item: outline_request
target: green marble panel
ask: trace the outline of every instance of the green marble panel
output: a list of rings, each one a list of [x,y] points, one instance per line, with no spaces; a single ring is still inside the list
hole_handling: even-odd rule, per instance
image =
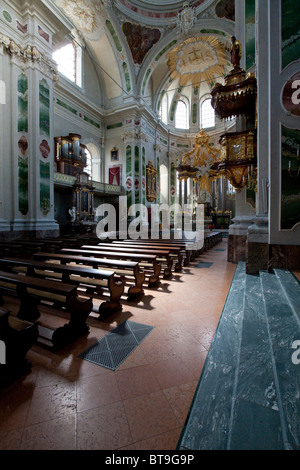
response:
[[[18,160],[18,201],[19,211],[20,211],[22,215],[26,215],[28,212],[28,158],[21,158],[19,155]]]
[[[135,181],[138,180],[138,189],[135,189],[135,204],[141,203],[140,202],[140,194],[139,190],[140,184],[140,170],[139,151],[139,147],[137,146],[135,146],[135,155],[134,172],[135,179],[134,177],[134,183],[135,185]]]
[[[96,122],[90,118],[89,118],[86,116],[84,116],[83,120],[84,118],[84,122],[85,121],[97,128],[100,129],[100,127],[101,127],[99,123]]]
[[[50,208],[50,163],[45,163],[42,161],[40,161],[40,207],[44,214],[45,215],[49,212]]]
[[[145,206],[146,200],[146,152],[144,146],[142,149],[142,173],[141,180],[142,198],[142,202]]]
[[[130,74],[129,73],[127,64],[124,61],[122,65],[123,66],[123,70],[125,78],[126,86],[126,91],[128,92],[132,91],[131,90]]]
[[[177,100],[174,100],[171,107],[170,116],[170,121],[173,121],[174,119],[175,110],[177,105]]]
[[[107,125],[107,130],[109,130],[122,127],[123,125],[123,123],[122,122],[118,123],[109,125]]]
[[[166,90],[163,90],[160,95],[157,105],[157,110],[159,111],[161,104],[163,98],[166,92],[164,91]]]
[[[142,87],[142,95],[144,95],[145,87],[149,76],[151,72],[151,69],[148,69],[145,75],[145,76]]]
[[[246,31],[246,69],[248,69],[254,65],[256,57],[256,47],[255,20],[256,0],[246,0],[245,7],[246,11],[245,15],[246,15],[245,21]]]
[[[109,31],[112,36],[113,39],[117,49],[119,52],[122,51],[122,46],[114,28],[112,24],[109,20],[106,20],[106,24]]]
[[[156,56],[155,61],[158,61],[163,54],[173,46],[177,43],[177,40],[174,40],[166,46],[165,47],[161,52],[160,50],[160,53]]]
[[[58,97],[56,101],[58,105],[69,111],[73,114],[76,115],[78,114],[78,111],[70,106],[59,99],[58,100]]]
[[[281,186],[282,190],[281,199],[281,229],[291,230],[298,223],[300,223],[300,162],[298,153],[300,153],[300,130],[287,128],[282,125],[282,177]]]
[[[157,155],[156,164],[157,174],[156,185],[157,195],[156,204],[160,204],[160,161],[158,156]]]
[[[281,20],[282,40],[282,67],[283,69],[289,64],[294,61],[298,60],[300,56],[300,25],[299,21],[300,15],[300,2],[292,0],[281,0],[281,4],[282,16]]]
[[[176,174],[175,165],[173,161],[171,164],[171,172],[170,176],[171,184],[171,188],[173,187],[176,192]],[[175,192],[173,196],[171,193],[171,205],[175,204]]]
[[[18,132],[28,132],[28,79],[26,75],[22,73],[18,77],[17,87],[18,93]]]
[[[50,92],[48,84],[46,80],[42,79],[39,83],[39,120],[40,134],[48,136],[50,135]]]
[[[126,183],[128,178],[132,178],[132,147],[128,145],[126,148]],[[132,203],[132,189],[128,190],[127,188],[127,207],[129,208]]]
[[[192,107],[192,120],[193,124],[196,124],[197,120],[197,108],[198,108],[196,103],[194,103]]]
[[[5,20],[9,22],[10,23],[12,23],[12,18],[9,12],[5,10],[3,10],[2,14]]]

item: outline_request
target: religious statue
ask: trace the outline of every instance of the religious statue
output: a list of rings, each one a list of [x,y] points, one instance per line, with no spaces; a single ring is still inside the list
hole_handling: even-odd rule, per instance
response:
[[[76,207],[74,206],[68,210],[68,212],[71,218],[71,222],[75,222],[76,218]]]
[[[231,62],[235,70],[240,68],[240,62],[242,54],[242,50],[241,43],[237,40],[235,36],[232,36],[231,39],[232,45],[230,50],[231,54]]]

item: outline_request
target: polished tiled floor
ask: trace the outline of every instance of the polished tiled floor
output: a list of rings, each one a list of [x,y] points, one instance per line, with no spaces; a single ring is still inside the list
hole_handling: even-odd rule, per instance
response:
[[[225,240],[210,251],[201,256],[201,261],[214,264],[196,268],[200,258],[182,273],[173,275],[173,279],[162,281],[159,287],[145,290],[145,296],[136,302],[125,302],[122,313],[103,322],[93,319],[89,320],[90,334],[55,354],[35,344],[26,357],[32,362],[32,370],[28,375],[0,391],[0,449],[31,449],[35,450],[50,449],[80,450],[99,449],[172,450],[176,448],[201,372],[215,330],[221,314],[236,266],[226,262],[227,244]],[[93,364],[78,358],[79,354],[126,319],[150,325],[155,327],[136,350],[114,371]],[[59,315],[50,314],[50,309],[43,305],[41,319],[46,323],[60,325],[66,320]],[[17,311],[17,301],[13,300],[8,304],[13,311]]]

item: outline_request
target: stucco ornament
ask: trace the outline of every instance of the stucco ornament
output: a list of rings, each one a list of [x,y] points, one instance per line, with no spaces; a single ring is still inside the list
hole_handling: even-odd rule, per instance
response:
[[[196,18],[194,8],[190,7],[188,2],[185,2],[183,6],[183,10],[179,13],[177,15],[177,21],[178,33],[188,33],[192,28],[195,22]]]
[[[90,33],[94,32],[97,24],[95,12],[89,7],[87,3],[82,0],[65,0],[64,5],[64,9],[66,13],[72,20],[77,27]]]
[[[214,36],[202,36],[201,37],[189,38],[173,49],[167,56],[170,73],[170,77],[174,79],[180,78],[180,86],[184,86],[190,83],[199,83],[202,81],[215,81],[215,77],[223,76],[225,72],[225,67],[228,61],[225,52],[223,44],[218,41]]]

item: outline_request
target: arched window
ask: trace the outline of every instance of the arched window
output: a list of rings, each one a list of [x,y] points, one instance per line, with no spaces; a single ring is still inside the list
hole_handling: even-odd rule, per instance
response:
[[[93,179],[92,170],[92,156],[89,150],[86,147],[85,151],[87,164],[84,170],[85,172],[89,174],[90,178]]]
[[[99,151],[96,145],[92,143],[87,143],[86,145],[86,149],[87,165],[85,169],[85,172],[87,172],[92,180],[97,182],[101,182],[101,160]]]
[[[212,99],[208,98],[202,102],[201,107],[201,117],[200,115],[201,128],[205,129],[206,128],[210,128],[215,126],[215,112],[212,106],[211,105],[211,100]]]
[[[168,179],[168,171],[167,167],[163,164],[161,164],[160,167],[160,202],[163,203],[168,203],[168,192],[169,188]]]
[[[58,71],[66,77],[80,87],[82,85],[81,74],[82,67],[81,64],[81,47],[78,46],[73,42],[64,46],[53,53],[53,58],[57,63]]]
[[[177,104],[175,118],[175,127],[177,128],[184,129],[188,129],[189,127],[189,119],[188,106],[186,102],[184,100],[180,99]]]
[[[159,117],[162,122],[166,124],[168,123],[168,98],[166,94],[165,94],[162,99],[160,107]]]

